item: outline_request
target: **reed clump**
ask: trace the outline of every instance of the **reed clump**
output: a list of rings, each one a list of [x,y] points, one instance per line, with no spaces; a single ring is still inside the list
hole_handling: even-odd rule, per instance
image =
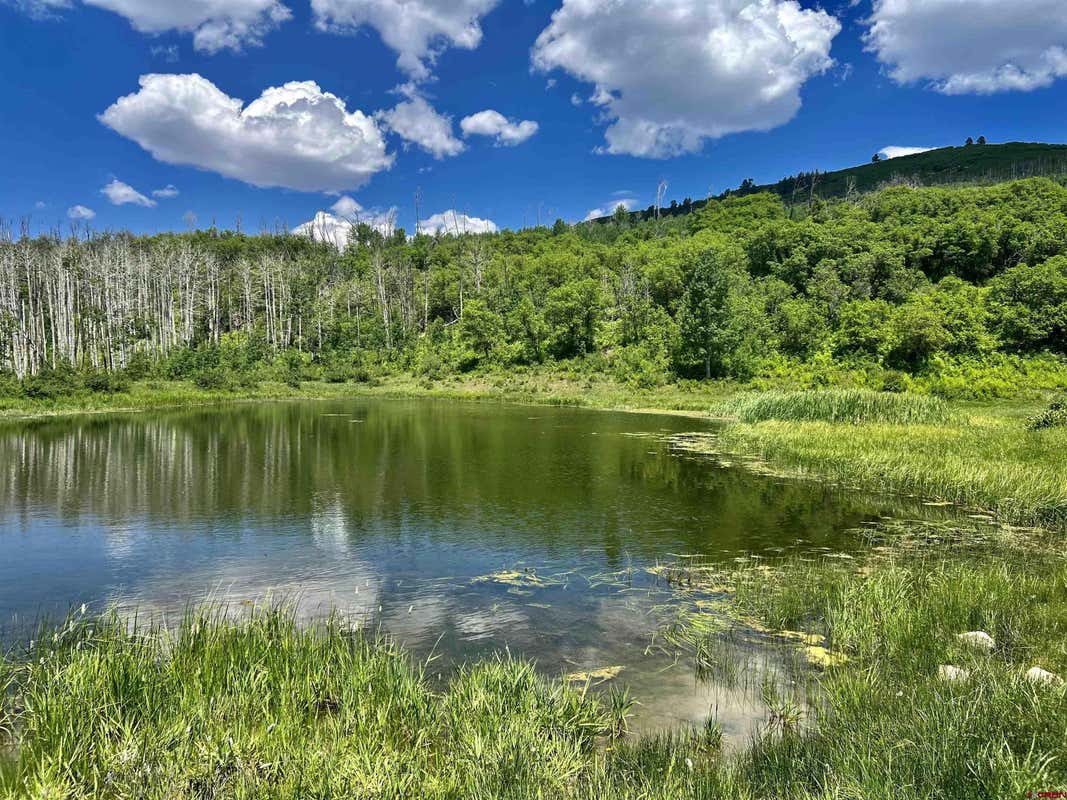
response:
[[[756,423],[770,420],[787,421],[812,421],[855,425],[876,423],[896,425],[943,424],[950,421],[953,415],[948,404],[940,398],[923,395],[846,389],[840,390],[783,392],[777,391],[740,395],[722,404],[718,410],[719,414],[733,416],[746,423]]]

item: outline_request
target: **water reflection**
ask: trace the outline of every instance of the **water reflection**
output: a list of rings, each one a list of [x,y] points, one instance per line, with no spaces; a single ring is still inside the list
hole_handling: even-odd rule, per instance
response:
[[[799,546],[845,549],[855,546],[846,530],[894,510],[888,502],[849,498],[817,485],[778,480],[671,452],[662,435],[705,429],[701,422],[679,418],[474,404],[377,400],[322,403],[282,403],[36,422],[0,428],[0,613],[10,637],[41,614],[59,615],[83,603],[174,615],[190,604],[212,599],[239,608],[268,596],[288,598],[306,619],[338,609],[360,624],[384,629],[422,654],[436,652],[438,669],[506,647],[555,673],[619,663],[627,668],[621,679],[638,695],[643,726],[703,720],[715,706],[729,730],[748,730],[761,711],[754,691],[698,682],[691,667],[646,649],[664,601],[650,585],[592,585],[584,576],[648,566],[670,554],[698,554],[725,559],[747,552],[775,552]],[[528,593],[472,579],[515,565],[569,578]],[[751,672],[776,678],[784,671],[764,654]]]

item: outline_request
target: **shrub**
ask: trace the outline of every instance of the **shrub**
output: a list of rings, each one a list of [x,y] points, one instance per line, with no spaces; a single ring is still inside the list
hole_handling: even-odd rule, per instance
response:
[[[61,365],[57,368],[43,370],[35,376],[30,377],[24,382],[23,391],[28,398],[40,400],[50,400],[74,394],[80,387],[77,376],[69,366]]]
[[[94,372],[86,375],[83,379],[83,386],[91,392],[102,394],[113,394],[128,391],[130,385],[128,380],[123,376],[115,373],[101,372]]]
[[[725,404],[721,410],[736,416],[743,422],[754,423],[769,420],[796,421],[816,421],[852,424],[876,423],[889,424],[937,424],[949,421],[951,413],[946,403],[940,399],[912,394],[881,393],[864,390],[836,390],[830,391],[787,392],[768,392],[740,397]]]
[[[146,352],[142,351],[138,351],[131,355],[124,370],[125,376],[132,381],[139,381],[144,380],[152,375],[154,370],[154,365],[152,360]]]
[[[23,395],[23,387],[21,383],[14,374],[4,371],[0,371],[0,397],[11,398],[16,398]]]
[[[1027,430],[1035,431],[1067,426],[1067,398],[1059,398],[1049,404],[1047,408],[1027,420]]]
[[[222,369],[217,368],[208,368],[200,371],[194,376],[193,382],[199,389],[207,391],[218,391],[227,389],[229,385],[228,375]]]
[[[285,352],[282,361],[281,377],[283,382],[291,388],[299,388],[303,379],[303,357],[298,351],[290,350]]]
[[[902,393],[908,391],[908,376],[903,372],[896,370],[888,370],[882,374],[881,385],[881,391],[891,393]]]

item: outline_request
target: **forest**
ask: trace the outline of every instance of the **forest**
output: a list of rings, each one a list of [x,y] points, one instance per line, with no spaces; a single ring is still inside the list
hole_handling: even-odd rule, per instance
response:
[[[110,393],[143,378],[190,380],[211,389],[266,380],[349,382],[402,371],[431,379],[480,370],[518,370],[565,363],[643,387],[683,380],[729,379],[746,383],[784,374],[816,386],[848,380],[885,391],[921,390],[956,398],[1010,394],[1040,372],[1062,382],[1067,351],[1067,188],[1060,181],[1033,178],[994,185],[941,188],[896,187],[839,200],[787,204],[776,194],[764,193],[714,200],[689,215],[636,221],[622,208],[609,222],[566,224],[481,235],[410,236],[405,232],[354,224],[347,248],[292,234],[249,235],[217,230],[150,236],[75,233],[66,238],[7,234],[0,240],[0,394],[45,398],[78,389]]]

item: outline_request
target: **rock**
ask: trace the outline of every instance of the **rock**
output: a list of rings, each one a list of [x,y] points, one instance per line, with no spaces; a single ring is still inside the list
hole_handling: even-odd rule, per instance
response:
[[[1028,670],[1025,674],[1026,679],[1035,685],[1058,686],[1063,684],[1063,679],[1055,674],[1036,666]]]
[[[957,635],[958,640],[963,643],[981,650],[990,651],[994,649],[995,645],[995,641],[989,634],[982,631],[965,632]]]
[[[951,682],[961,682],[970,679],[970,671],[953,665],[940,665],[938,669],[938,675],[940,679]]]

